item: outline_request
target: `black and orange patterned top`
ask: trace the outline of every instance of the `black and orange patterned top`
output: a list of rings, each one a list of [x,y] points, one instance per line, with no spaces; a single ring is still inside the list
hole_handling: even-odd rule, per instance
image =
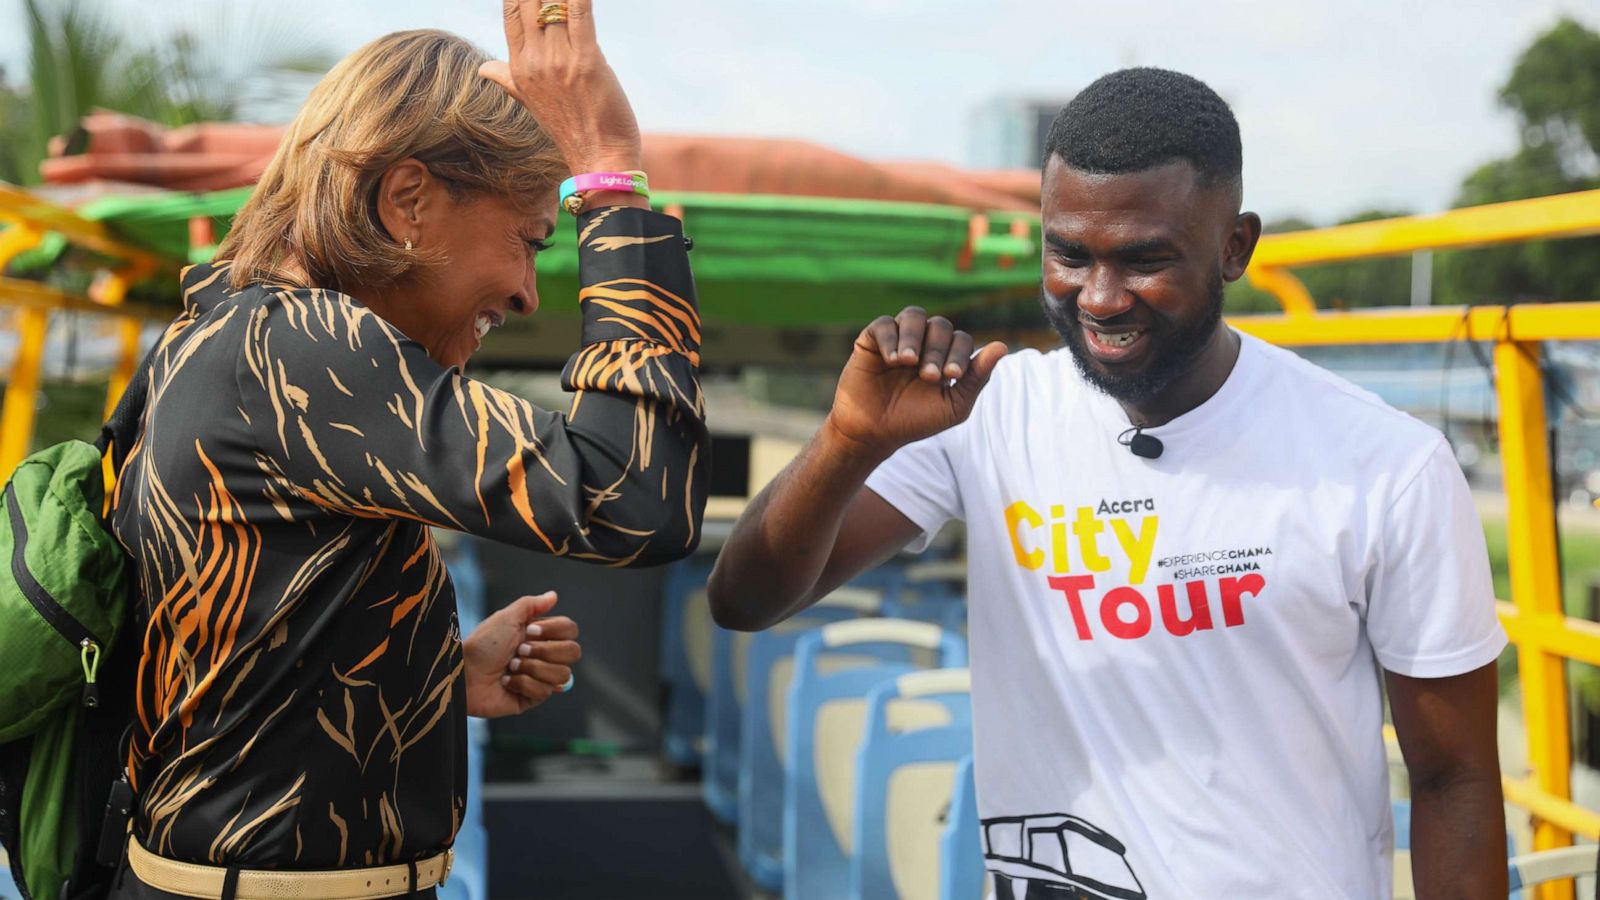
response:
[[[658,563],[685,556],[696,546],[706,497],[708,440],[698,377],[699,320],[680,222],[660,214],[622,207],[588,213],[578,222],[584,344],[564,369],[563,383],[575,395],[568,413],[549,412],[437,364],[415,343],[351,297],[326,290],[254,287],[235,293],[227,289],[225,265],[191,267],[183,277],[185,311],[163,335],[154,361],[145,425],[119,480],[112,527],[133,558],[148,620],[139,667],[131,769],[139,796],[135,832],[149,850],[176,860],[266,868],[332,868],[385,864],[426,857],[452,843],[464,809],[466,717],[462,649],[453,590],[428,527],[456,529],[560,556],[617,566]]]

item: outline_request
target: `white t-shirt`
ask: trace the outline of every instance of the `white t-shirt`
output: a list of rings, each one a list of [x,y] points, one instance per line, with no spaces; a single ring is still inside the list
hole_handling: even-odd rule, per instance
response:
[[[999,877],[1072,884],[1118,898],[1389,898],[1393,840],[1378,667],[1417,678],[1465,674],[1495,659],[1507,641],[1495,613],[1483,532],[1462,473],[1440,433],[1286,351],[1244,335],[1238,362],[1222,388],[1200,407],[1148,433],[1165,443],[1159,459],[1138,458],[1116,440],[1130,425],[1118,403],[1083,383],[1068,352],[1017,352],[1001,362],[967,423],[898,451],[866,483],[931,536],[950,518],[967,521],[976,777],[988,868]]]

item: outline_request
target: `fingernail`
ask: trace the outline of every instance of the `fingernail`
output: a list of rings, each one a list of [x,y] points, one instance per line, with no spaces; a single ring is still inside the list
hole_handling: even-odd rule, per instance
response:
[[[504,686],[508,685],[510,681],[510,676],[503,676],[500,680],[500,685]]]
[[[938,368],[933,364],[928,364],[923,367],[923,373],[935,377],[938,373]]]
[[[537,624],[530,624],[526,627],[525,632],[527,637],[538,637],[542,635],[542,627]]]
[[[513,658],[510,662],[508,668],[513,672],[519,672],[521,660],[520,658]]]
[[[900,350],[900,357],[906,359],[913,359],[916,355],[916,351],[909,348]]]
[[[519,645],[518,652],[521,656],[527,656],[531,655],[533,646],[530,642]]]
[[[959,376],[960,372],[959,366],[952,364],[945,366],[945,374],[950,377],[955,377]]]

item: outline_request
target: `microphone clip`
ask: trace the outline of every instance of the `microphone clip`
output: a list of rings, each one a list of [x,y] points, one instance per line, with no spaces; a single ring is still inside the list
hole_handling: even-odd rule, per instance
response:
[[[1164,453],[1164,445],[1159,439],[1152,435],[1144,434],[1142,426],[1133,426],[1122,433],[1118,438],[1118,443],[1129,448],[1134,455],[1146,459],[1157,459]]]

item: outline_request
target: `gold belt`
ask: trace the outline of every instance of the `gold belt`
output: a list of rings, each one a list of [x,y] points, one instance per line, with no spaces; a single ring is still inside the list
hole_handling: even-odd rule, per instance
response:
[[[405,895],[411,891],[409,866],[400,864],[360,869],[285,871],[263,870],[239,870],[235,893],[236,900],[277,900],[291,898],[306,900],[372,900]],[[133,874],[145,885],[166,892],[194,898],[221,898],[228,868],[174,861],[158,856],[143,848],[136,838],[129,837],[128,861]],[[416,862],[416,891],[445,884],[453,862],[453,849]]]

